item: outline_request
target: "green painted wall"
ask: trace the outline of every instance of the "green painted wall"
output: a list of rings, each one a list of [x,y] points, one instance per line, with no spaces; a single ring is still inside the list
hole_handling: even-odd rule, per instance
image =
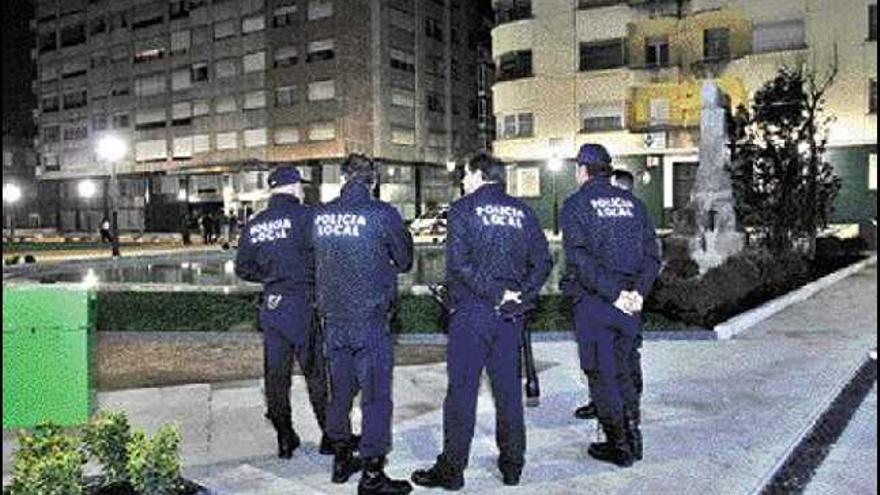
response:
[[[877,152],[877,145],[869,145],[840,148],[832,148],[827,151],[827,156],[841,180],[841,189],[835,202],[835,210],[832,216],[832,222],[839,223],[857,223],[876,218],[877,214],[877,191],[868,191],[868,171],[869,155]]]

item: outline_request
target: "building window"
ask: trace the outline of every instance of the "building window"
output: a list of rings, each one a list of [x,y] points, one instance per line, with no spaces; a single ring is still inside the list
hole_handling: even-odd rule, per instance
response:
[[[333,15],[333,2],[326,0],[310,0],[308,6],[308,20],[311,21],[329,17]]]
[[[224,60],[220,60],[215,63],[215,75],[217,79],[230,78],[237,76],[238,72],[237,67],[237,59],[226,59]]]
[[[329,60],[333,59],[335,55],[335,43],[333,39],[327,39],[325,40],[309,42],[306,62],[311,62]]]
[[[668,37],[664,36],[660,37],[651,37],[646,39],[645,63],[647,67],[665,67],[669,65],[670,61],[669,42]]]
[[[206,153],[210,151],[210,135],[206,134],[202,134],[200,135],[194,135],[192,139],[193,139],[193,154],[202,153]]]
[[[236,100],[234,96],[229,96],[225,97],[220,97],[215,100],[215,114],[220,114],[234,112],[237,110],[237,104]]]
[[[312,123],[309,127],[309,141],[326,141],[335,139],[335,126],[333,122]]]
[[[164,72],[155,74],[139,78],[135,81],[135,94],[138,96],[151,96],[164,93],[167,89],[167,84]]]
[[[38,41],[39,53],[43,53],[56,50],[57,48],[57,37],[55,31],[47,33],[41,34],[38,37]]]
[[[193,114],[191,102],[180,102],[172,105],[172,119],[171,126],[187,126],[192,124],[192,118]]]
[[[106,20],[104,17],[99,17],[91,20],[90,29],[90,35],[93,36],[103,33],[107,32],[108,28]]]
[[[278,87],[275,91],[275,107],[287,107],[295,105],[297,102],[296,86],[287,86],[285,87]]]
[[[534,136],[534,117],[532,113],[521,113],[519,114],[507,115],[498,119],[501,128],[499,133],[502,139],[510,139],[530,137]]]
[[[160,24],[164,22],[164,13],[151,13],[146,16],[132,22],[131,27],[132,30],[144,29],[152,26]],[[146,7],[152,7],[151,5]]]
[[[613,102],[609,103],[584,104],[581,108],[582,132],[586,133],[622,130],[624,127],[624,104],[621,102]]]
[[[210,113],[210,104],[208,100],[195,100],[193,103],[193,116],[195,117],[207,115]]]
[[[172,91],[181,91],[190,88],[192,84],[192,75],[191,68],[184,68],[175,70],[171,76],[171,81]]]
[[[279,145],[290,144],[294,144],[299,143],[300,137],[299,130],[295,128],[281,128],[274,131],[273,139],[274,143]]]
[[[42,138],[45,143],[56,143],[60,141],[60,126],[56,125],[42,127]]]
[[[263,108],[267,106],[267,100],[265,91],[259,90],[261,91],[256,91],[247,93],[244,98],[243,109],[248,110]]]
[[[167,142],[164,138],[159,140],[152,140],[137,142],[135,146],[135,161],[139,162],[156,161],[162,161],[166,160],[168,155]]]
[[[84,89],[63,94],[63,105],[65,110],[85,107],[87,104],[87,91]]]
[[[397,49],[390,49],[390,64],[392,68],[413,73],[415,72],[415,59],[414,54],[412,53]]]
[[[243,131],[243,141],[245,147],[253,147],[266,146],[268,143],[268,130],[265,128],[261,128],[257,129],[247,129]]]
[[[276,50],[274,54],[274,68],[295,66],[298,62],[298,51],[296,47],[290,46],[286,47],[282,47]]]
[[[308,85],[308,101],[318,101],[331,100],[336,97],[335,88],[335,80],[325,80],[323,81],[319,81],[313,82]]]
[[[122,129],[129,128],[130,124],[130,119],[129,114],[125,113],[122,113],[113,115],[113,129]]]
[[[108,119],[106,115],[96,115],[92,117],[92,131],[102,131],[108,129]]]
[[[273,15],[273,21],[272,23],[273,27],[285,27],[294,23],[297,11],[297,5],[287,5],[275,9]]]
[[[191,66],[191,81],[195,82],[208,81],[208,63],[196,63]]]
[[[668,124],[670,119],[670,101],[665,98],[657,98],[650,101],[650,113],[649,117],[650,125],[655,126]]]
[[[63,141],[78,141],[87,139],[88,135],[88,126],[84,123],[72,125],[64,128],[63,133]]]
[[[502,0],[495,3],[495,16],[497,24],[502,24],[532,17],[531,4],[531,0]]]
[[[499,59],[497,81],[506,81],[515,79],[532,77],[532,52],[529,50],[525,50],[502,55]]]
[[[237,132],[228,132],[226,133],[218,133],[216,136],[216,149],[221,150],[238,149]]]
[[[713,29],[708,29],[704,31],[704,48],[703,52],[705,60],[727,60],[730,56],[729,46],[730,32],[729,28],[715,28]]]
[[[445,105],[443,97],[441,95],[433,93],[428,93],[426,96],[426,102],[428,111],[432,112],[441,113],[445,113]]]
[[[172,55],[186,53],[189,49],[191,45],[191,33],[188,29],[184,31],[179,31],[171,33],[171,42],[170,51]]]
[[[84,23],[79,23],[62,28],[60,34],[62,47],[69,47],[78,45],[86,42],[86,27]]]
[[[443,41],[443,29],[442,24],[438,20],[431,18],[425,18],[425,35],[428,37],[441,42]]]
[[[108,66],[110,61],[109,53],[105,50],[101,50],[103,51],[93,52],[91,59],[91,68],[95,69],[98,68],[102,68]]]
[[[50,95],[46,96],[43,96],[41,104],[42,112],[45,113],[50,113],[59,111],[60,107],[60,103],[58,95]]]
[[[185,159],[193,157],[193,139],[191,135],[186,137],[178,137],[173,139],[172,148],[172,158],[177,159]]]
[[[803,19],[757,24],[756,23],[753,33],[753,52],[758,53],[797,49],[805,47],[805,27]]]
[[[122,29],[128,29],[128,20],[126,12],[117,12],[112,14],[111,13],[109,28],[110,32]]]
[[[868,34],[868,41],[877,41],[877,7],[876,3],[868,5],[868,14],[869,21]]]
[[[399,127],[392,126],[391,131],[391,143],[396,145],[409,146],[414,146],[416,141],[415,136],[415,130],[411,128]]]
[[[235,35],[235,22],[231,20],[227,21],[219,22],[214,25],[214,39],[217,40],[224,39]]]
[[[87,63],[83,60],[74,60],[65,62],[61,71],[61,79],[71,79],[86,75],[87,71]]]
[[[169,18],[172,20],[185,18],[189,17],[190,8],[189,0],[175,0],[170,3],[169,8]]]
[[[872,78],[869,82],[869,90],[868,109],[870,114],[877,114],[877,80]]]
[[[390,24],[394,27],[410,33],[415,33],[415,23],[413,14],[393,7],[390,7]]]
[[[166,110],[163,108],[155,108],[151,109],[140,110],[136,113],[135,120],[135,130],[144,130],[160,128],[164,128],[166,125]]]
[[[406,108],[415,108],[415,93],[411,90],[400,88],[392,88],[391,93],[391,104],[394,106]]]
[[[243,69],[244,73],[258,72],[265,71],[266,60],[266,55],[265,51],[248,54],[243,57]]]
[[[585,43],[581,43],[580,48],[580,71],[586,71],[603,70],[621,67],[626,64],[625,55],[625,44],[623,39],[615,39],[596,42]]]
[[[265,29],[265,18],[262,14],[257,16],[247,17],[242,20],[242,33],[245,34],[261,31]]]

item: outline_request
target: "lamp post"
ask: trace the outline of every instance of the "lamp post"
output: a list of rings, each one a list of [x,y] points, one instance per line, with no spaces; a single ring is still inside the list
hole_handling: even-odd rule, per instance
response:
[[[98,157],[109,164],[110,168],[110,198],[111,220],[111,242],[112,256],[116,257],[120,256],[118,228],[118,214],[117,210],[118,196],[118,182],[116,174],[116,162],[124,157],[127,149],[125,142],[117,136],[108,135],[100,139],[97,143],[95,151]]]
[[[22,193],[20,187],[12,183],[3,184],[3,196],[4,202],[8,204],[7,223],[9,225],[10,235],[14,243],[14,233],[15,225],[14,210],[16,203],[20,200]]]
[[[548,169],[552,175],[553,206],[554,236],[559,236],[559,209],[557,185],[557,176],[563,165],[562,161],[558,156],[554,155],[548,161]]]

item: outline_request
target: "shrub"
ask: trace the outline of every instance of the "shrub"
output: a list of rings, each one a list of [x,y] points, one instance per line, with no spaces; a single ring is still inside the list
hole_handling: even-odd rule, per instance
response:
[[[128,461],[127,446],[131,440],[131,430],[125,413],[102,412],[86,427],[83,439],[87,452],[94,457],[103,465],[106,482],[111,484],[128,481],[127,465]]]
[[[20,448],[14,455],[13,478],[9,492],[13,495],[79,495],[82,491],[81,483],[85,456],[78,448],[78,440],[65,434],[59,426],[49,423],[44,423],[37,426],[32,434],[23,431],[18,437]]]
[[[257,317],[259,294],[254,293],[240,294],[218,294],[203,292],[102,292],[98,293],[97,315],[97,329],[104,331],[222,331],[245,328],[255,329],[257,325]]]
[[[657,312],[668,318],[688,324],[709,328],[739,313],[801,285],[809,279],[809,267],[804,257],[794,253],[785,253],[773,255],[763,250],[750,250],[729,258],[724,264],[709,271],[701,278],[682,279],[664,269],[647,303],[647,310]]]
[[[128,464],[127,468],[129,480],[132,486],[138,493],[154,495],[172,495],[182,488],[180,475],[181,467],[178,450],[181,442],[181,437],[177,427],[170,425],[162,428],[150,439],[141,429],[135,432],[127,446]]]

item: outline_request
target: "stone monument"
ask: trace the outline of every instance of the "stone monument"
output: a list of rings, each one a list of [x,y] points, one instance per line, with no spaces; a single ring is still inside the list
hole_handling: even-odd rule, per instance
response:
[[[732,186],[727,166],[730,162],[726,124],[726,113],[727,99],[714,82],[705,81],[702,88],[702,107],[699,163],[689,205],[676,215],[671,242],[679,256],[685,256],[697,264],[701,276],[710,269],[721,265],[726,259],[742,250],[745,245],[745,235],[737,229]]]

